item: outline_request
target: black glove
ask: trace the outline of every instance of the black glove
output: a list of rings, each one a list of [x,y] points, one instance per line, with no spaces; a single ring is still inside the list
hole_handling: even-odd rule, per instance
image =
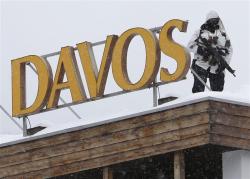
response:
[[[228,48],[232,45],[231,44],[230,40],[227,40],[225,44],[225,47]]]
[[[203,56],[204,52],[203,48],[200,46],[198,46],[197,51],[198,54]]]
[[[197,60],[198,59],[193,59],[192,63],[191,68],[194,69],[196,64],[195,64]]]
[[[218,42],[218,37],[214,37],[213,39],[212,37],[212,43],[216,45]]]

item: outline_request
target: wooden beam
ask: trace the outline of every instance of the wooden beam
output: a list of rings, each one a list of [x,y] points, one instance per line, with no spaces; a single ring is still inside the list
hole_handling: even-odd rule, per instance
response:
[[[106,167],[104,168],[103,169],[103,179],[113,179],[113,172],[111,168],[107,167]]]
[[[185,167],[184,152],[182,151],[178,151],[174,153],[174,179],[185,179]]]

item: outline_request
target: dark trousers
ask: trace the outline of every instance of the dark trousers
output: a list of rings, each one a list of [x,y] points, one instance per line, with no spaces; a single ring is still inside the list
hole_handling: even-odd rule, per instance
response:
[[[207,78],[209,78],[210,86],[212,91],[223,91],[225,81],[224,80],[225,76],[223,72],[222,72],[219,74],[215,74],[211,73],[207,70],[205,70],[197,65],[195,64],[191,66],[193,67],[192,68],[206,84],[207,80]],[[192,90],[193,93],[202,92],[205,90],[205,85],[203,85],[197,77],[193,74],[194,76],[194,82]]]

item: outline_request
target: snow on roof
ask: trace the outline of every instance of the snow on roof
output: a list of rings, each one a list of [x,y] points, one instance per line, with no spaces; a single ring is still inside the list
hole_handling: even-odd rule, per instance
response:
[[[109,123],[122,120],[129,118],[143,115],[162,111],[178,107],[196,103],[203,101],[210,100],[236,104],[244,106],[250,106],[250,99],[249,88],[246,88],[239,92],[241,93],[223,92],[207,92],[192,94],[184,96],[181,96],[177,93],[171,93],[164,96],[176,96],[180,98],[164,104],[159,106],[146,109],[142,109],[135,111],[129,111],[111,116],[106,117],[100,116],[100,118],[94,121],[90,119],[82,121],[75,122],[71,122],[50,126],[43,130],[37,133],[32,136],[23,137],[21,134],[17,135],[4,135],[0,134],[0,147],[11,145],[23,142],[51,136],[84,129],[91,127]]]

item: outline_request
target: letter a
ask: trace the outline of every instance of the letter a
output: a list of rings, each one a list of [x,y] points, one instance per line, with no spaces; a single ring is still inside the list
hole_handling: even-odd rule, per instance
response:
[[[69,89],[71,94],[72,100],[74,102],[80,102],[86,99],[86,95],[81,80],[80,75],[75,56],[73,47],[63,47],[61,51],[59,59],[55,76],[53,84],[50,98],[48,103],[47,108],[52,108],[58,105],[59,96],[62,89]],[[67,82],[63,82],[64,74],[67,78]]]

